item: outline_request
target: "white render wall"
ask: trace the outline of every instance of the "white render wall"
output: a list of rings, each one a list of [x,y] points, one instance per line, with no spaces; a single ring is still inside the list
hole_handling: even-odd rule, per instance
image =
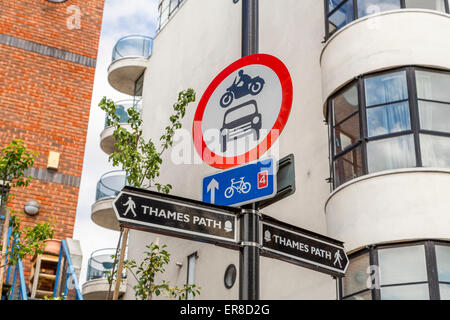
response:
[[[450,31],[450,22],[448,14],[435,11],[420,9],[402,9],[400,10],[388,11],[358,19],[347,25],[335,33],[327,43],[323,50],[321,58],[323,89],[323,104],[325,105],[329,96],[359,75],[396,67],[410,65],[428,66],[449,70],[450,66],[450,42],[446,40]]]
[[[369,244],[423,238],[436,238],[447,239],[450,222],[448,213],[449,199],[447,192],[450,181],[448,171],[440,169],[407,169],[380,173],[358,178],[342,186],[331,195],[325,179],[329,176],[327,128],[323,121],[323,105],[328,97],[353,78],[361,74],[403,65],[415,64],[450,70],[450,45],[445,40],[450,30],[449,15],[423,10],[402,10],[382,13],[357,20],[337,32],[325,45],[321,43],[324,35],[323,1],[313,0],[260,0],[260,52],[271,54],[282,60],[290,71],[294,86],[293,104],[289,120],[274,149],[278,148],[280,157],[294,153],[297,191],[294,195],[263,210],[265,214],[295,225],[344,241],[347,250],[354,250]],[[173,163],[173,155],[184,150],[176,141],[172,153],[166,153],[160,182],[174,185],[171,194],[201,200],[201,181],[204,176],[219,171],[200,161],[191,142],[192,123],[197,104],[206,88],[216,75],[231,63],[240,58],[241,16],[241,2],[235,6],[231,0],[186,0],[171,20],[155,38],[153,53],[148,62],[144,80],[143,106],[144,134],[157,142],[168,120],[179,91],[191,87],[197,92],[197,102],[189,106],[183,125],[186,137],[189,141],[187,159],[196,158],[196,164]],[[239,268],[239,252],[209,245],[136,231],[130,231],[129,258],[142,259],[145,245],[158,238],[159,243],[166,243],[173,258],[163,278],[181,286],[186,282],[187,256],[198,252],[195,282],[203,288],[199,299],[238,299],[238,280],[230,291],[223,286],[223,278],[226,267],[232,262]],[[261,299],[335,299],[335,282],[328,276],[269,258],[261,258]],[[134,299],[133,293],[130,289],[124,298]],[[133,279],[129,276],[129,286],[134,286]]]
[[[275,148],[279,148],[280,158],[294,152],[297,190],[294,195],[263,210],[265,214],[315,232],[327,234],[323,205],[329,195],[329,186],[324,180],[329,176],[327,126],[323,123],[320,58],[324,33],[323,1],[311,0],[260,0],[260,52],[274,55],[283,61],[289,70],[293,81],[294,97],[290,118]],[[186,134],[190,134],[197,104],[208,85],[221,70],[241,57],[241,1],[236,5],[231,1],[187,0],[154,40],[154,50],[149,60],[144,79],[143,106],[144,135],[158,141],[162,131],[168,123],[168,118],[179,91],[191,87],[197,92],[197,102],[189,106],[183,124]],[[168,244],[168,251],[172,254],[171,263],[163,277],[180,286],[186,282],[187,256],[197,251],[196,283],[203,288],[199,299],[238,299],[238,280],[230,291],[223,286],[224,272],[229,263],[234,263],[239,269],[239,252],[210,245],[131,230],[129,244],[129,258],[142,259],[144,246],[158,237],[160,243]],[[335,299],[335,282],[331,277],[283,262],[261,257],[261,299]],[[170,153],[166,154],[160,181],[174,185],[171,194],[201,200],[201,181],[204,176],[219,170],[200,162],[192,144],[192,138],[188,137],[190,144],[190,152],[197,157],[197,164],[173,164]],[[181,146],[175,142],[173,152],[180,152]],[[126,295],[125,299],[134,299],[131,289]],[[183,262],[183,267],[176,266],[175,262]],[[130,277],[130,286],[135,285]]]
[[[450,217],[449,213],[450,203],[449,191],[450,181],[450,170],[439,168],[413,168],[407,169],[387,171],[364,176],[353,180],[341,186],[332,193],[325,207],[330,236],[346,239],[346,249],[350,251],[372,244],[405,240],[426,239],[437,239],[450,240]]]

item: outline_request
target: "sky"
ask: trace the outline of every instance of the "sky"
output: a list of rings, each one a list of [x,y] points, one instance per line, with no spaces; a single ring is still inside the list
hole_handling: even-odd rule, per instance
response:
[[[158,0],[105,0],[104,13],[96,67],[85,153],[73,238],[80,241],[83,257],[80,281],[81,286],[86,280],[87,264],[92,252],[99,249],[110,248],[116,248],[119,237],[119,232],[109,230],[95,224],[91,219],[91,205],[95,202],[96,186],[99,179],[104,173],[118,169],[109,164],[108,157],[100,148],[100,133],[104,129],[105,113],[97,106],[104,95],[115,101],[132,98],[117,91],[110,86],[107,80],[107,69],[111,61],[112,50],[116,42],[123,36],[140,34],[154,37],[156,30],[158,15]],[[83,21],[81,16],[81,28]]]

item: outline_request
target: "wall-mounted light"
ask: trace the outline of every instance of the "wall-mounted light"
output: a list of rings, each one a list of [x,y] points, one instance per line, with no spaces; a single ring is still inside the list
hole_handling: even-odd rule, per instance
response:
[[[231,289],[233,286],[235,282],[237,274],[237,272],[236,268],[234,264],[230,264],[227,268],[224,275],[224,284],[227,289]]]
[[[40,206],[38,202],[33,200],[29,200],[25,205],[24,208],[25,213],[26,213],[31,216],[37,215],[39,212]]]
[[[59,152],[51,151],[49,153],[47,168],[53,170],[57,170],[59,165],[60,154]]]

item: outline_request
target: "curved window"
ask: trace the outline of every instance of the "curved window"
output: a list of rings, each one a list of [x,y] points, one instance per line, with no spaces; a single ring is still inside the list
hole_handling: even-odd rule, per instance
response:
[[[406,8],[419,8],[432,10],[449,13],[449,0],[325,0],[326,16],[326,40],[334,33],[349,23],[359,18],[369,15],[379,13],[385,11]]]
[[[422,241],[391,245],[369,246],[363,250],[350,255],[350,263],[345,277],[339,280],[339,299],[353,300],[450,300],[450,243],[435,241]]]
[[[330,126],[331,178],[334,188],[358,176],[385,170],[416,167],[433,167],[450,168],[450,73],[429,69],[408,67],[360,77],[342,89],[328,100],[328,122]]]

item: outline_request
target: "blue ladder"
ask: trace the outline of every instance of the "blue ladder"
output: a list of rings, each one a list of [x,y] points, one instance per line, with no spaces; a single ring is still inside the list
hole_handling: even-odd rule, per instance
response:
[[[10,300],[14,300],[15,296],[14,296],[16,285],[17,277],[19,280],[19,291],[17,295],[17,300],[28,300],[26,285],[24,274],[22,261],[19,257],[15,266],[9,265],[7,269],[5,283],[9,283],[9,279],[11,278],[11,269],[14,268],[13,274],[13,278],[11,284],[11,288],[8,296],[2,296],[2,300],[6,300],[7,297]],[[7,243],[6,253],[10,246],[10,242],[12,242],[11,247],[11,252],[16,244],[16,239],[12,239],[11,240],[12,228],[11,225],[8,229],[8,239],[11,239]],[[7,260],[8,255],[5,260],[5,264],[7,265]],[[3,219],[5,217],[0,217]]]
[[[55,298],[58,296],[59,280],[62,269],[64,259],[67,264],[67,270],[65,279],[63,280],[62,287],[64,292],[63,296],[67,297],[69,286],[71,280],[76,293],[76,300],[83,300],[83,298],[78,282],[75,270],[73,266],[68,248],[65,240],[61,240],[61,245],[58,264],[57,268],[56,277],[53,296]]]

